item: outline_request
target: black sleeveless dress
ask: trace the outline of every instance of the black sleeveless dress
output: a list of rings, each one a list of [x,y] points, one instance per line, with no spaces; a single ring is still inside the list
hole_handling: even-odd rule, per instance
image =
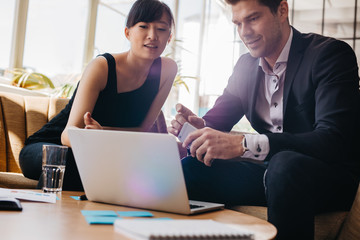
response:
[[[128,128],[133,127],[139,127],[145,119],[151,105],[159,90],[161,70],[161,57],[155,59],[151,67],[147,78],[142,86],[130,92],[117,93],[117,87],[116,64],[114,57],[108,53],[100,55],[106,58],[108,65],[108,75],[107,84],[103,91],[100,92],[91,116],[103,126]],[[26,177],[38,180],[41,174],[42,154],[42,145],[47,144],[57,144],[61,145],[61,135],[67,123],[71,109],[76,93],[76,89],[71,99],[64,109],[50,121],[26,140],[25,145],[20,154],[19,159],[20,166],[23,172]],[[82,190],[82,186],[74,159],[71,149],[69,149],[63,185],[63,190]]]

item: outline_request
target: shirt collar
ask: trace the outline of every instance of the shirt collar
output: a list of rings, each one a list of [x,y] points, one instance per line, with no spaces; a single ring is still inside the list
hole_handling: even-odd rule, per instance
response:
[[[291,31],[290,32],[289,37],[286,44],[283,49],[278,58],[274,66],[275,66],[280,63],[287,63],[290,50],[293,36],[293,30],[294,29],[290,28]],[[271,68],[270,70],[269,67],[269,66],[263,57],[261,57],[259,62],[259,66],[262,67],[262,68],[265,73],[272,72]]]

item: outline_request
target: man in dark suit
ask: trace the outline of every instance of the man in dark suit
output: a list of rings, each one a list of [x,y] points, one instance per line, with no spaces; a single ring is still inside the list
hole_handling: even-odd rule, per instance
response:
[[[190,156],[182,160],[184,174],[190,198],[195,199],[242,205],[262,205],[268,207],[268,220],[278,228],[278,239],[312,239],[314,235],[314,215],[324,211],[349,209],[356,193],[359,181],[360,163],[358,151],[359,143],[359,84],[357,60],[353,51],[347,44],[341,41],[315,34],[302,34],[288,24],[288,2],[281,0],[226,0],[232,7],[233,21],[237,27],[240,37],[249,50],[248,54],[241,56],[236,65],[222,96],[218,98],[213,108],[201,119],[181,104],[176,105],[178,113],[167,130],[177,136],[185,122],[189,122],[199,129],[188,135],[182,146],[190,146]],[[245,114],[258,134],[235,134],[227,133]]]

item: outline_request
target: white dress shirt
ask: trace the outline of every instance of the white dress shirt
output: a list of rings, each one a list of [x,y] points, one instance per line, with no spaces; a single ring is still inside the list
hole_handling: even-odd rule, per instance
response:
[[[259,116],[264,120],[266,124],[264,128],[274,133],[281,133],[283,130],[283,91],[288,58],[293,34],[292,28],[287,41],[272,70],[271,68],[264,58],[260,58],[259,65],[262,69],[265,75],[264,79],[260,84],[259,95],[256,104],[256,110]],[[242,157],[264,161],[270,150],[269,141],[266,135],[262,134],[245,134],[248,151],[246,151]]]

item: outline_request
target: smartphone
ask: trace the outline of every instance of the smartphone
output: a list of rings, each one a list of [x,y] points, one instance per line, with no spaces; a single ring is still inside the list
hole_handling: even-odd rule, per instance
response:
[[[198,129],[196,128],[189,123],[187,122],[185,122],[185,123],[180,131],[179,135],[178,133],[178,138],[181,142],[185,142],[184,141],[189,134],[194,131]]]

